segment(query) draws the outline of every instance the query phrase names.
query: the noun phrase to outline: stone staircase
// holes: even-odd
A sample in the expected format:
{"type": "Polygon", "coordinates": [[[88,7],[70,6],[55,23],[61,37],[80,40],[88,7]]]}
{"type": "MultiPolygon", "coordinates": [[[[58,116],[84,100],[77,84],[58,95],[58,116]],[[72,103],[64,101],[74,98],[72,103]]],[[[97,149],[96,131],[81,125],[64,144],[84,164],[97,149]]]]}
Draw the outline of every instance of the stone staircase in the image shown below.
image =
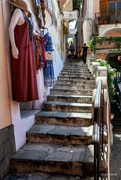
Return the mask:
{"type": "MultiPolygon", "coordinates": [[[[36,180],[40,179],[47,180],[45,179],[52,180],[77,180],[89,180],[93,175],[93,171],[94,155],[92,141],[93,122],[92,117],[92,100],[93,90],[95,87],[95,81],[92,75],[89,71],[87,65],[84,65],[80,62],[73,61],[75,62],[65,63],[65,64],[63,69],[59,76],[55,85],[50,91],[50,95],[47,96],[47,101],[44,102],[42,111],[36,114],[35,123],[31,129],[27,132],[26,137],[27,138],[26,143],[12,158],[10,164],[10,170],[12,174],[9,177],[13,175],[20,176],[21,178],[25,176],[30,177],[36,180]]],[[[105,166],[102,165],[102,172],[106,171],[105,170],[105,166]]]]}

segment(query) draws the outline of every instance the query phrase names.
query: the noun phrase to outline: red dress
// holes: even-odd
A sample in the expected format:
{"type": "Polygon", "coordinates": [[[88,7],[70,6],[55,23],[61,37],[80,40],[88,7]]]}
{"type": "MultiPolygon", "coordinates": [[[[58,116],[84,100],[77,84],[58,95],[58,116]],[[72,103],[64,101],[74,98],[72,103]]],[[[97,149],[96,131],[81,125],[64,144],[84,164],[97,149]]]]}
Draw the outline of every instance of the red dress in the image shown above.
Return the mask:
{"type": "Polygon", "coordinates": [[[33,46],[31,40],[30,42],[29,33],[29,28],[27,20],[25,20],[25,22],[21,25],[17,25],[14,30],[14,33],[16,45],[19,51],[19,55],[18,59],[14,59],[13,55],[12,58],[12,72],[13,86],[13,90],[14,100],[15,100],[19,102],[23,102],[37,100],[39,99],[38,92],[36,76],[36,71],[34,55],[33,46]]]}

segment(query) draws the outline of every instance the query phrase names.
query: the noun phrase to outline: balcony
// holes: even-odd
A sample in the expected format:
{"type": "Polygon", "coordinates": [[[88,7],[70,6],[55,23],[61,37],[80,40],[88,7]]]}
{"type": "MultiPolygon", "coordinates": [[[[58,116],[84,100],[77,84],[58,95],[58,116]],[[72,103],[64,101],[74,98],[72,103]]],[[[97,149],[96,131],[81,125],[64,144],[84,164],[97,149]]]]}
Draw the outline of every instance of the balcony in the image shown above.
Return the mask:
{"type": "Polygon", "coordinates": [[[120,11],[116,11],[115,13],[115,11],[111,11],[108,13],[102,13],[98,12],[100,13],[95,13],[94,24],[94,33],[95,35],[99,35],[99,29],[100,25],[118,25],[116,24],[121,23],[121,17],[120,19],[121,15],[121,9],[120,11]]]}
{"type": "Polygon", "coordinates": [[[121,23],[121,17],[120,19],[121,15],[121,9],[120,11],[116,11],[115,13],[115,11],[111,11],[108,13],[95,13],[95,23],[96,25],[109,24],[114,24],[121,23]]]}

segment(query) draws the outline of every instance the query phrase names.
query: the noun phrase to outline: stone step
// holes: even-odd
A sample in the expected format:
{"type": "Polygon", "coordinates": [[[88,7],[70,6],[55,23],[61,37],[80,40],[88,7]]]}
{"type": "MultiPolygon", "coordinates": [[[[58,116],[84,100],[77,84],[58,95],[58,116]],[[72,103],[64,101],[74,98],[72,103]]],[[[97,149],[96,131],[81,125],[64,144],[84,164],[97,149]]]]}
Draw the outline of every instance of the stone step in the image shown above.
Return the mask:
{"type": "Polygon", "coordinates": [[[90,75],[92,73],[89,71],[83,71],[79,72],[75,71],[76,72],[70,71],[71,72],[67,71],[69,72],[65,71],[63,71],[59,74],[62,75],[78,75],[78,76],[83,74],[86,75],[90,75]]]}
{"type": "MultiPolygon", "coordinates": [[[[54,144],[38,143],[26,143],[12,158],[10,164],[10,170],[12,174],[15,173],[29,173],[33,172],[46,173],[51,173],[52,177],[55,176],[56,178],[49,179],[52,180],[63,180],[64,175],[70,175],[68,176],[69,180],[76,180],[74,179],[70,179],[69,177],[72,176],[78,176],[79,180],[83,180],[84,177],[88,177],[88,179],[86,180],[90,180],[89,179],[89,177],[93,177],[94,167],[93,165],[94,161],[94,152],[93,145],[83,146],[76,146],[70,145],[70,146],[54,144]],[[58,176],[59,176],[63,177],[59,179],[58,176]]],[[[103,162],[101,162],[101,172],[107,172],[107,164],[103,162]]],[[[47,180],[46,179],[45,175],[43,180],[47,180]]],[[[40,180],[43,178],[41,176],[40,180]]],[[[34,179],[32,180],[36,180],[38,179],[34,179]]]]}
{"type": "Polygon", "coordinates": [[[84,77],[86,78],[90,77],[94,77],[93,76],[92,74],[83,74],[85,73],[79,75],[75,74],[66,74],[64,75],[60,74],[59,77],[63,77],[72,78],[79,78],[80,79],[84,77]]]}
{"type": "Polygon", "coordinates": [[[85,80],[87,81],[80,79],[74,79],[70,80],[66,81],[68,80],[59,80],[55,83],[58,84],[65,84],[74,85],[87,84],[96,84],[96,81],[94,80],[85,80]]]}
{"type": "Polygon", "coordinates": [[[93,125],[92,114],[93,113],[77,113],[65,112],[61,112],[45,111],[40,111],[40,112],[36,114],[35,119],[35,123],[38,124],[50,124],[61,125],[80,126],[84,127],[82,126],[88,126],[93,125]]]}
{"type": "Polygon", "coordinates": [[[80,90],[65,88],[54,88],[50,90],[50,94],[61,94],[68,95],[66,94],[71,95],[73,94],[74,95],[81,95],[92,96],[93,94],[93,90],[91,89],[86,89],[80,90]]]}
{"type": "Polygon", "coordinates": [[[94,80],[94,77],[92,76],[84,76],[78,77],[74,76],[74,78],[72,75],[72,77],[58,76],[57,81],[61,80],[65,81],[74,80],[76,81],[77,78],[77,81],[82,80],[87,80],[85,81],[90,80],[94,80]]]}
{"type": "Polygon", "coordinates": [[[88,69],[88,66],[85,64],[81,65],[77,64],[72,65],[74,64],[67,64],[69,65],[64,65],[63,69],[78,69],[76,70],[84,69],[88,69]]]}
{"type": "Polygon", "coordinates": [[[65,102],[69,102],[84,103],[92,103],[92,96],[86,96],[72,95],[62,95],[58,94],[60,95],[57,94],[57,95],[52,94],[47,96],[47,101],[54,101],[65,102]]]}
{"type": "Polygon", "coordinates": [[[67,145],[87,145],[92,143],[92,136],[93,126],[84,127],[76,126],[72,127],[74,126],[59,125],[39,124],[35,124],[26,134],[27,142],[38,143],[51,143],[67,145]]]}
{"type": "Polygon", "coordinates": [[[64,102],[59,102],[47,101],[43,103],[43,110],[46,111],[52,111],[67,112],[78,112],[82,113],[84,112],[91,113],[92,111],[92,102],[91,104],[87,103],[80,103],[64,102]]]}
{"type": "Polygon", "coordinates": [[[83,72],[81,73],[85,72],[89,72],[91,71],[87,68],[83,68],[85,69],[81,68],[77,69],[78,68],[63,68],[61,72],[65,72],[69,73],[67,72],[71,73],[69,72],[76,73],[80,73],[83,72]]]}
{"type": "Polygon", "coordinates": [[[83,71],[90,71],[88,67],[83,67],[85,68],[81,67],[78,68],[78,64],[77,67],[70,67],[72,66],[67,67],[63,67],[62,71],[74,71],[78,72],[83,71]]]}
{"type": "Polygon", "coordinates": [[[64,174],[66,175],[62,174],[52,173],[54,174],[49,173],[35,172],[32,172],[28,173],[11,173],[4,178],[3,180],[94,180],[94,178],[92,177],[88,177],[86,178],[85,176],[85,178],[74,175],[76,176],[74,176],[66,174],[64,174]]]}
{"type": "Polygon", "coordinates": [[[87,83],[89,84],[80,84],[76,85],[75,83],[75,85],[69,84],[64,85],[66,84],[56,84],[55,83],[54,88],[63,88],[61,87],[66,88],[71,88],[79,90],[86,89],[95,89],[96,85],[97,84],[93,84],[89,83],[91,84],[87,83]]]}

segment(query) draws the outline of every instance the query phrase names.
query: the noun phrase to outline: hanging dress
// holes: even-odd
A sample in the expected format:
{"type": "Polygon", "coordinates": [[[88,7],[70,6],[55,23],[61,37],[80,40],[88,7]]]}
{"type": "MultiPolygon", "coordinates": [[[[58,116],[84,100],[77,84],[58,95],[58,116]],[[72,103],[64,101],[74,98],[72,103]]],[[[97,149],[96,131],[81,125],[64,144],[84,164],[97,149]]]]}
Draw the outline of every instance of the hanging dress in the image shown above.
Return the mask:
{"type": "MultiPolygon", "coordinates": [[[[44,74],[44,85],[50,87],[54,85],[55,84],[54,69],[53,64],[53,60],[46,60],[43,70],[44,74]]],[[[45,51],[51,51],[52,53],[53,49],[53,45],[51,35],[50,37],[49,33],[46,33],[44,37],[44,43],[45,51]]]]}
{"type": "Polygon", "coordinates": [[[45,59],[44,43],[44,37],[35,35],[34,38],[34,43],[35,47],[34,45],[35,54],[36,68],[36,70],[40,70],[44,67],[45,59]]]}
{"type": "Polygon", "coordinates": [[[29,30],[29,25],[27,20],[25,17],[25,22],[21,25],[16,25],[16,26],[14,30],[15,42],[18,49],[19,53],[18,59],[14,59],[13,55],[12,58],[12,70],[13,88],[13,98],[18,102],[23,102],[37,100],[39,99],[38,92],[36,74],[36,69],[35,64],[34,53],[33,48],[32,41],[30,41],[29,30]]]}

